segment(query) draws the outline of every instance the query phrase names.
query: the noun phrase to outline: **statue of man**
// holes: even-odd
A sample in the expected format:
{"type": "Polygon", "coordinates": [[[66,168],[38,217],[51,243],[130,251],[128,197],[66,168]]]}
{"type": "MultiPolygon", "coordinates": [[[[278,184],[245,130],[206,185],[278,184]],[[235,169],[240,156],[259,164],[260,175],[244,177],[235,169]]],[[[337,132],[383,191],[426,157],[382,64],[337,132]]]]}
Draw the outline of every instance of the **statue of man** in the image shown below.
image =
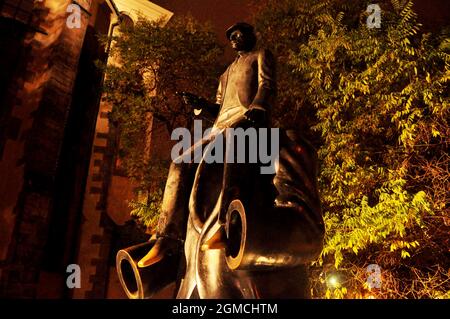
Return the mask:
{"type": "MultiPolygon", "coordinates": [[[[231,47],[237,52],[237,56],[220,78],[215,103],[211,103],[203,98],[188,93],[183,96],[185,103],[195,108],[200,108],[206,113],[216,116],[214,127],[220,128],[231,127],[235,122],[243,117],[258,125],[267,125],[270,119],[270,113],[276,92],[275,69],[275,61],[269,50],[255,50],[256,38],[253,26],[243,22],[239,22],[233,25],[226,31],[226,35],[230,42],[231,47]]],[[[166,245],[164,241],[177,240],[182,239],[182,216],[174,206],[174,191],[168,192],[167,186],[180,183],[180,168],[173,164],[170,170],[163,202],[163,214],[160,220],[158,234],[161,238],[147,256],[142,259],[138,266],[148,266],[160,260],[164,256],[160,252],[165,250],[166,245]]],[[[182,190],[178,184],[176,192],[184,191],[189,193],[189,189],[182,190]]]]}
{"type": "MultiPolygon", "coordinates": [[[[237,177],[243,180],[242,166],[225,164],[221,166],[201,164],[172,163],[165,189],[155,245],[138,263],[138,267],[146,267],[156,263],[183,243],[186,260],[185,273],[178,292],[177,298],[191,298],[195,287],[200,298],[209,298],[304,297],[306,274],[303,266],[273,272],[232,271],[225,262],[223,246],[227,244],[223,228],[226,211],[233,193],[233,178],[237,177]],[[263,290],[274,283],[270,280],[278,281],[279,288],[270,288],[267,294],[263,290]],[[208,231],[212,228],[216,229],[212,233],[208,231]],[[294,283],[288,280],[293,279],[298,281],[294,283]]],[[[268,127],[270,123],[270,116],[276,93],[275,60],[268,49],[256,49],[256,36],[253,27],[247,23],[239,22],[230,27],[226,33],[232,47],[237,53],[236,57],[220,78],[215,104],[192,94],[183,94],[184,102],[203,112],[215,116],[214,127],[218,130],[237,126],[246,127],[268,127]]],[[[246,186],[251,187],[251,183],[256,181],[248,180],[246,186]]]]}

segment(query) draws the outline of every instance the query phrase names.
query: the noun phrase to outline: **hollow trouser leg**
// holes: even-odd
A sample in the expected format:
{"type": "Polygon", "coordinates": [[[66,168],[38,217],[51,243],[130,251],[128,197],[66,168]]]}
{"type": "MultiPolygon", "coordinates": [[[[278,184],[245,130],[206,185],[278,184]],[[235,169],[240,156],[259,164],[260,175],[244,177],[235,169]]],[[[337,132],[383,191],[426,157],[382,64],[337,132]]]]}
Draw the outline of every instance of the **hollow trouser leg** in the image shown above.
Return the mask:
{"type": "MultiPolygon", "coordinates": [[[[271,176],[260,174],[260,168],[262,165],[259,158],[259,138],[268,138],[256,133],[257,141],[251,139],[247,140],[244,135],[239,137],[245,140],[236,141],[235,136],[227,131],[225,136],[226,144],[226,149],[224,169],[222,184],[223,196],[220,204],[219,221],[220,224],[225,224],[228,206],[232,200],[238,198],[246,203],[246,199],[255,199],[253,194],[261,191],[268,192],[266,198],[272,197],[271,180],[271,176]],[[254,185],[259,185],[257,189],[254,185]]],[[[254,129],[243,125],[242,129],[254,129]]]]}
{"type": "Polygon", "coordinates": [[[245,181],[249,178],[245,163],[238,163],[238,153],[243,151],[246,152],[246,148],[240,149],[235,144],[236,141],[232,129],[227,129],[224,135],[225,143],[226,147],[224,157],[224,168],[222,182],[222,195],[219,212],[218,220],[220,224],[224,225],[226,221],[226,214],[230,201],[239,195],[239,191],[246,188],[245,181]]]}

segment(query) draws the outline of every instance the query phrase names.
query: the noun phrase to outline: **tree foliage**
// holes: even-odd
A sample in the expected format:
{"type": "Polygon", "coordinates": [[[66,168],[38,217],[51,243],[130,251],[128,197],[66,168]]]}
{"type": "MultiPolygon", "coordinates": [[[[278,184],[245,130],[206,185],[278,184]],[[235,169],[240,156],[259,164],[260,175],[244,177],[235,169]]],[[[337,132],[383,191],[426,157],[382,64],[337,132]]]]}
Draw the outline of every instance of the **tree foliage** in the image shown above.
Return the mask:
{"type": "MultiPolygon", "coordinates": [[[[422,31],[410,1],[378,1],[382,9],[382,28],[368,29],[366,23],[366,3],[354,0],[301,1],[295,0],[257,0],[258,10],[255,16],[255,25],[260,34],[260,45],[272,49],[278,60],[278,102],[273,113],[275,123],[281,127],[297,129],[311,139],[318,149],[320,164],[319,184],[326,226],[326,240],[322,255],[312,268],[314,296],[332,298],[361,298],[369,295],[379,298],[450,298],[449,259],[449,199],[450,179],[448,150],[450,141],[449,114],[450,43],[448,33],[427,34],[422,31]],[[382,288],[370,290],[367,284],[367,267],[370,263],[380,265],[382,272],[382,288]],[[339,284],[330,284],[328,278],[339,278],[339,284]]],[[[210,29],[188,18],[180,18],[166,25],[141,20],[133,29],[124,30],[122,35],[116,38],[112,54],[122,63],[109,67],[105,88],[107,97],[114,107],[110,118],[121,130],[121,143],[128,173],[146,188],[157,180],[164,184],[165,171],[156,179],[155,165],[150,163],[142,144],[150,115],[164,123],[169,131],[176,126],[189,126],[189,110],[174,96],[175,91],[187,90],[211,98],[215,91],[221,67],[219,60],[222,51],[210,29]]],[[[161,195],[160,190],[134,204],[134,212],[148,224],[154,224],[161,195]]]]}
{"type": "Polygon", "coordinates": [[[168,159],[158,154],[149,154],[150,143],[170,142],[158,140],[162,137],[152,134],[154,127],[164,126],[169,135],[175,127],[190,127],[192,110],[183,103],[180,97],[176,96],[176,91],[189,91],[212,99],[218,84],[218,77],[223,68],[220,62],[224,49],[218,44],[215,34],[209,25],[200,23],[188,16],[178,16],[170,20],[166,25],[164,21],[150,21],[142,18],[133,26],[121,25],[120,30],[113,39],[109,63],[106,67],[106,77],[104,86],[105,98],[113,107],[109,115],[110,123],[118,133],[117,147],[121,167],[125,170],[127,176],[133,179],[136,183],[139,194],[137,201],[131,203],[133,210],[132,214],[139,217],[146,225],[151,226],[155,224],[168,167],[168,159]]]}
{"type": "Polygon", "coordinates": [[[449,195],[450,183],[448,146],[450,141],[448,84],[450,72],[449,65],[448,35],[422,34],[410,1],[403,4],[396,1],[382,3],[382,25],[380,29],[367,29],[365,8],[336,1],[305,1],[283,0],[268,2],[258,13],[255,19],[264,41],[275,50],[281,64],[278,111],[280,122],[299,129],[312,136],[318,148],[321,167],[319,179],[327,230],[325,246],[317,267],[315,294],[320,297],[363,297],[367,292],[365,268],[370,264],[377,264],[383,269],[384,287],[372,293],[380,297],[449,297],[448,255],[449,241],[449,195]],[[341,271],[345,275],[345,283],[339,288],[327,288],[320,284],[325,275],[341,271]],[[314,132],[308,132],[305,123],[312,126],[314,132]],[[290,121],[283,118],[294,113],[290,121]]]}

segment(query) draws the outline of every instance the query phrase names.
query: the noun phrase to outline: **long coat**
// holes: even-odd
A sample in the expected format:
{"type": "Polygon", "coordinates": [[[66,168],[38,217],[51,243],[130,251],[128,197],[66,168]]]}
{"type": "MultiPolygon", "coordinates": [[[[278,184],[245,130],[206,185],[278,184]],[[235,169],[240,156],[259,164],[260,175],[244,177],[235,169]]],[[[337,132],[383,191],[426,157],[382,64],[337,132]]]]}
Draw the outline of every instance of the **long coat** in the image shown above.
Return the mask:
{"type": "Polygon", "coordinates": [[[262,109],[270,113],[275,98],[276,88],[276,68],[274,58],[269,50],[254,50],[254,51],[239,53],[233,63],[229,65],[227,69],[220,78],[216,98],[216,103],[221,106],[218,116],[215,122],[215,126],[222,127],[229,127],[235,120],[243,115],[249,108],[257,108],[262,109]]]}

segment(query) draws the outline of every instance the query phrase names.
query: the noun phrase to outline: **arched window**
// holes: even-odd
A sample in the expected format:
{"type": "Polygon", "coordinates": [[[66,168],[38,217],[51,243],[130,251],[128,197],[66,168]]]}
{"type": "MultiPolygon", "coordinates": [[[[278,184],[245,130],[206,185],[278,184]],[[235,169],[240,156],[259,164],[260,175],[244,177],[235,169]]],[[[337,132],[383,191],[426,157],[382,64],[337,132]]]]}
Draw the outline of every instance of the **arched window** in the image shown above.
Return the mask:
{"type": "Polygon", "coordinates": [[[30,23],[32,13],[34,6],[34,0],[0,0],[0,16],[11,18],[26,24],[30,23]]]}

